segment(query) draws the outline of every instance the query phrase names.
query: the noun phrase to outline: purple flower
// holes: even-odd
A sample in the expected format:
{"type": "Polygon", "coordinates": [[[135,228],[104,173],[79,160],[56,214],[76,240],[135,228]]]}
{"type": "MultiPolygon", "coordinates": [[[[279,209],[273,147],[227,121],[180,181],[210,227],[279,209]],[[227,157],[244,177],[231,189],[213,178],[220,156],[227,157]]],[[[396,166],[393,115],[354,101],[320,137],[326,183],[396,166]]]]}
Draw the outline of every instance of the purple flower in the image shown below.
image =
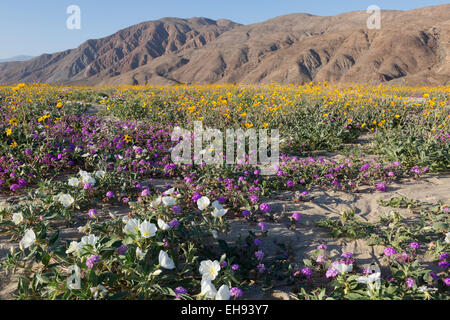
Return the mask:
{"type": "Polygon", "coordinates": [[[253,194],[249,196],[249,198],[253,203],[257,203],[259,201],[259,197],[256,195],[253,194]]]}
{"type": "Polygon", "coordinates": [[[267,270],[264,264],[259,264],[257,267],[260,273],[263,273],[267,270]]]}
{"type": "Polygon", "coordinates": [[[299,221],[301,217],[301,213],[297,212],[293,213],[292,217],[295,221],[299,221]]]}
{"type": "Polygon", "coordinates": [[[118,249],[118,251],[119,255],[123,255],[128,249],[126,245],[121,245],[118,249]]]}
{"type": "Polygon", "coordinates": [[[184,287],[180,286],[174,289],[174,293],[176,294],[176,298],[179,298],[179,295],[183,295],[187,294],[187,290],[184,287]]]}
{"type": "Polygon", "coordinates": [[[412,288],[415,282],[412,278],[407,278],[406,281],[407,286],[410,290],[412,288]]]}
{"type": "Polygon", "coordinates": [[[343,257],[347,259],[351,259],[349,258],[353,257],[353,253],[351,252],[348,252],[341,254],[341,257],[343,257]]]}
{"type": "Polygon", "coordinates": [[[262,229],[260,230],[263,231],[263,232],[267,230],[267,226],[266,223],[262,222],[260,222],[259,224],[258,222],[258,226],[262,229]]]}
{"type": "Polygon", "coordinates": [[[223,269],[224,268],[228,265],[226,261],[224,261],[220,263],[220,265],[223,269]]]}
{"type": "Polygon", "coordinates": [[[385,248],[384,251],[385,255],[388,257],[392,256],[393,255],[397,254],[397,252],[394,248],[388,247],[389,248],[385,248]]]}
{"type": "Polygon", "coordinates": [[[326,244],[320,244],[317,248],[317,249],[322,250],[326,250],[328,248],[326,244]]]}
{"type": "Polygon", "coordinates": [[[326,277],[329,278],[334,278],[338,276],[339,275],[339,271],[337,269],[330,267],[326,272],[326,277]]]}
{"type": "Polygon", "coordinates": [[[222,197],[219,197],[217,200],[218,202],[222,204],[226,202],[226,198],[222,197]]]}
{"type": "Polygon", "coordinates": [[[17,184],[13,184],[10,186],[10,190],[14,192],[15,192],[21,187],[17,184]]]}
{"type": "Polygon", "coordinates": [[[327,259],[324,255],[320,255],[316,260],[316,262],[320,264],[324,264],[325,263],[327,259]]]}
{"type": "Polygon", "coordinates": [[[442,268],[443,269],[445,269],[449,267],[450,265],[450,263],[446,261],[439,261],[438,264],[438,266],[442,268]]]}
{"type": "Polygon", "coordinates": [[[257,251],[256,250],[255,254],[254,254],[257,259],[262,260],[264,257],[264,252],[261,250],[257,251]]]}
{"type": "Polygon", "coordinates": [[[255,238],[254,243],[256,246],[261,246],[262,245],[262,241],[258,239],[256,239],[255,238]]]}
{"type": "Polygon", "coordinates": [[[444,280],[443,278],[443,282],[446,286],[450,286],[450,278],[445,278],[444,280]]]}
{"type": "Polygon", "coordinates": [[[150,194],[150,190],[147,188],[145,189],[141,192],[141,196],[144,197],[149,196],[150,194]]]}
{"type": "Polygon", "coordinates": [[[288,188],[294,187],[294,181],[292,180],[288,180],[286,183],[287,187],[290,187],[288,188]]]}
{"type": "Polygon", "coordinates": [[[409,244],[409,247],[416,249],[420,249],[421,247],[419,243],[417,242],[413,242],[409,244]]]}
{"type": "Polygon", "coordinates": [[[240,266],[237,264],[233,264],[231,267],[232,270],[235,271],[239,270],[240,266]]]}
{"type": "Polygon", "coordinates": [[[174,212],[172,213],[179,214],[181,211],[181,207],[177,205],[174,206],[170,209],[174,212]]]}
{"type": "Polygon", "coordinates": [[[83,188],[84,190],[88,190],[92,188],[92,185],[89,183],[85,183],[87,184],[84,184],[83,188]]]}
{"type": "Polygon", "coordinates": [[[177,227],[181,224],[180,223],[177,219],[174,219],[169,222],[169,226],[173,228],[177,227]]]}
{"type": "Polygon", "coordinates": [[[376,185],[376,189],[383,192],[386,191],[386,184],[382,183],[380,183],[376,185]]]}
{"type": "Polygon", "coordinates": [[[370,164],[368,163],[364,164],[360,169],[360,171],[365,171],[370,168],[370,164]]]}
{"type": "Polygon", "coordinates": [[[230,290],[230,296],[236,298],[242,297],[243,295],[243,293],[241,289],[236,287],[232,287],[230,290]]]}
{"type": "Polygon", "coordinates": [[[450,254],[448,253],[444,253],[440,254],[440,255],[439,259],[442,260],[446,259],[450,259],[450,254]]]}
{"type": "Polygon", "coordinates": [[[91,209],[88,211],[88,215],[92,218],[96,218],[97,212],[97,210],[95,209],[91,209]]]}
{"type": "Polygon", "coordinates": [[[309,280],[313,272],[311,269],[307,268],[303,268],[301,271],[302,274],[305,275],[308,280],[309,280]]]}
{"type": "Polygon", "coordinates": [[[250,212],[248,210],[244,210],[243,209],[242,214],[244,217],[249,217],[250,216],[250,212]]]}
{"type": "Polygon", "coordinates": [[[106,194],[106,197],[111,198],[114,196],[113,192],[112,191],[108,191],[106,194]]]}
{"type": "Polygon", "coordinates": [[[93,268],[95,263],[99,262],[99,257],[95,255],[91,255],[88,259],[87,257],[86,264],[86,266],[89,268],[93,268]]]}
{"type": "Polygon", "coordinates": [[[259,207],[259,209],[263,212],[268,213],[270,211],[270,207],[269,204],[265,203],[262,203],[259,207]]]}

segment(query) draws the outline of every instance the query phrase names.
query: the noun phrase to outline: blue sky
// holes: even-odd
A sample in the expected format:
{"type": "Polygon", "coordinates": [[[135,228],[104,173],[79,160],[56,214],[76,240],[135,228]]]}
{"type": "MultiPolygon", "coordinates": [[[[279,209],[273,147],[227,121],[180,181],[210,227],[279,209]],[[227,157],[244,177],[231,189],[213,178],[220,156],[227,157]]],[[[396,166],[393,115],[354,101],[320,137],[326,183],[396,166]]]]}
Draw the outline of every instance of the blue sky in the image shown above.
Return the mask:
{"type": "Polygon", "coordinates": [[[427,6],[447,3],[449,1],[405,0],[351,0],[347,1],[331,0],[223,0],[219,1],[211,0],[136,0],[122,1],[108,0],[1,0],[0,7],[0,59],[7,58],[18,55],[31,55],[35,56],[44,53],[50,53],[76,47],[86,40],[98,38],[112,34],[118,30],[143,21],[154,20],[164,17],[176,17],[185,18],[202,16],[214,19],[225,18],[244,24],[259,22],[284,14],[302,12],[326,16],[351,11],[365,10],[370,5],[377,5],[382,9],[390,9],[407,10],[427,6]],[[69,16],[66,12],[68,5],[78,5],[81,9],[81,30],[67,30],[66,21],[69,16]]]}

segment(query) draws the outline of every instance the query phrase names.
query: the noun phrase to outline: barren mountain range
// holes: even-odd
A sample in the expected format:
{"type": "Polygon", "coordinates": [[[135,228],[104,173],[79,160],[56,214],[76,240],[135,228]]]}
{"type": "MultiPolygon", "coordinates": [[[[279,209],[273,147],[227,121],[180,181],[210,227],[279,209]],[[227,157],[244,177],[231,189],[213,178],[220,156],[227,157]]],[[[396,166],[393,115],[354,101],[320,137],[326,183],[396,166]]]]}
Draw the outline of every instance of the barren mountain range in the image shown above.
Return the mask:
{"type": "Polygon", "coordinates": [[[381,11],[381,29],[368,29],[366,23],[370,15],[365,11],[353,12],[327,17],[300,13],[281,16],[264,22],[248,25],[243,25],[227,20],[213,20],[205,18],[193,18],[189,19],[167,18],[138,24],[101,39],[87,41],[77,48],[53,54],[45,54],[27,61],[0,63],[0,83],[37,82],[95,85],[140,84],[165,85],[184,83],[267,83],[274,82],[299,84],[312,81],[327,81],[335,83],[378,83],[383,82],[406,83],[410,85],[429,85],[450,84],[450,4],[446,4],[407,11],[381,11]]]}

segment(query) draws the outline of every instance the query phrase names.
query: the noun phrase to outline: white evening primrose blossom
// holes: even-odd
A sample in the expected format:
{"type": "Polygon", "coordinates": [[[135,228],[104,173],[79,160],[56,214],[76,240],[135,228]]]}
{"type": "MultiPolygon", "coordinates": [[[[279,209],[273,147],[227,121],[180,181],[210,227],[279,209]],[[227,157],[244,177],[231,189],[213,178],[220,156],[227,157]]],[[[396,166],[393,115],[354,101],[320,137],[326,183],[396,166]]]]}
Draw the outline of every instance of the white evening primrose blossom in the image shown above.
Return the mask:
{"type": "Polygon", "coordinates": [[[161,250],[159,254],[159,264],[162,268],[171,270],[172,269],[176,268],[175,267],[174,261],[168,256],[167,252],[161,250]]]}
{"type": "Polygon", "coordinates": [[[145,221],[140,224],[139,229],[140,232],[142,237],[147,239],[148,238],[153,237],[156,233],[157,229],[156,225],[145,220],[145,221]]]}
{"type": "Polygon", "coordinates": [[[167,206],[172,206],[176,204],[176,199],[172,197],[168,196],[167,197],[163,197],[162,200],[163,204],[167,206]]]}
{"type": "Polygon", "coordinates": [[[85,251],[85,247],[87,246],[91,248],[89,249],[95,249],[95,247],[99,238],[92,234],[90,234],[90,235],[82,237],[80,243],[80,250],[81,250],[85,251]]]}
{"type": "Polygon", "coordinates": [[[445,241],[446,243],[450,243],[450,233],[449,231],[446,235],[445,241]]]}
{"type": "Polygon", "coordinates": [[[216,278],[221,268],[219,263],[216,259],[214,262],[210,260],[205,260],[200,263],[199,271],[201,275],[202,273],[202,278],[205,279],[212,281],[216,278]]]}
{"type": "Polygon", "coordinates": [[[64,252],[67,254],[69,254],[74,252],[78,254],[81,248],[81,243],[80,243],[76,241],[72,241],[69,246],[69,248],[64,252]]]}
{"type": "Polygon", "coordinates": [[[353,268],[353,264],[338,263],[336,262],[332,264],[333,268],[337,270],[342,274],[345,273],[352,272],[353,268]]]}
{"type": "Polygon", "coordinates": [[[72,179],[71,177],[68,181],[68,185],[74,187],[78,187],[80,183],[79,179],[74,177],[72,179]]]}
{"type": "Polygon", "coordinates": [[[94,175],[95,175],[96,178],[103,178],[105,176],[106,172],[102,170],[97,170],[99,171],[96,171],[94,175]]]}
{"type": "Polygon", "coordinates": [[[170,226],[165,222],[161,219],[158,219],[157,223],[159,228],[165,231],[169,230],[170,228],[170,226]]]}
{"type": "Polygon", "coordinates": [[[230,298],[230,291],[228,286],[226,285],[222,285],[217,292],[216,297],[215,295],[215,300],[229,300],[230,298]]]}
{"type": "Polygon", "coordinates": [[[217,292],[216,288],[214,286],[211,282],[212,281],[203,278],[201,281],[201,291],[200,295],[204,296],[207,298],[212,299],[216,296],[217,292]]]}
{"type": "Polygon", "coordinates": [[[24,219],[22,213],[14,213],[12,217],[12,222],[16,225],[18,225],[23,222],[24,219]]]}
{"type": "Polygon", "coordinates": [[[168,196],[173,194],[175,190],[175,188],[171,188],[169,189],[164,192],[163,191],[163,195],[168,196]]]}
{"type": "Polygon", "coordinates": [[[374,273],[367,276],[363,276],[356,279],[357,282],[364,284],[369,285],[375,282],[378,282],[381,278],[381,273],[379,272],[375,273],[374,273]]]}
{"type": "Polygon", "coordinates": [[[210,201],[208,197],[207,197],[204,196],[197,200],[197,205],[199,209],[203,211],[204,210],[210,205],[210,201]]]}
{"type": "Polygon", "coordinates": [[[126,224],[124,227],[124,233],[128,234],[132,234],[136,235],[138,232],[140,227],[139,222],[137,219],[131,219],[127,217],[126,222],[124,221],[126,224]]]}
{"type": "Polygon", "coordinates": [[[24,236],[20,242],[19,245],[21,249],[25,249],[29,247],[35,243],[36,237],[36,236],[33,230],[31,229],[29,229],[25,232],[24,236]]]}
{"type": "Polygon", "coordinates": [[[151,202],[151,206],[154,207],[156,207],[160,205],[162,201],[162,197],[160,196],[158,197],[153,201],[151,202]]]}
{"type": "Polygon", "coordinates": [[[68,208],[74,203],[74,199],[71,195],[67,194],[62,194],[59,196],[59,200],[62,205],[66,208],[68,208]]]}

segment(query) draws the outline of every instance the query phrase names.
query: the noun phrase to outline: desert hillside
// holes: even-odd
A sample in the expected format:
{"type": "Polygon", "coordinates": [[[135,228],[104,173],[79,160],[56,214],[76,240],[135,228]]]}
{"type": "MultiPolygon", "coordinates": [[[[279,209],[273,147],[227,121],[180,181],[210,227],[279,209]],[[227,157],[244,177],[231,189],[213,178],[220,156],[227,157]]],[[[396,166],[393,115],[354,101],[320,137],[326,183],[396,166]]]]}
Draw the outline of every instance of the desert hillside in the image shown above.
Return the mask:
{"type": "Polygon", "coordinates": [[[28,61],[0,63],[0,83],[38,82],[99,85],[112,84],[147,84],[162,85],[182,83],[268,83],[273,82],[298,84],[313,81],[327,81],[337,83],[377,83],[382,82],[407,83],[411,85],[431,85],[448,84],[450,80],[450,4],[406,11],[382,11],[380,30],[369,30],[365,24],[369,16],[365,11],[347,13],[329,17],[317,16],[301,13],[282,16],[263,22],[250,25],[241,25],[228,20],[214,20],[203,18],[180,19],[176,18],[167,18],[135,25],[102,39],[87,41],[77,48],[53,54],[45,54],[28,61]]]}

